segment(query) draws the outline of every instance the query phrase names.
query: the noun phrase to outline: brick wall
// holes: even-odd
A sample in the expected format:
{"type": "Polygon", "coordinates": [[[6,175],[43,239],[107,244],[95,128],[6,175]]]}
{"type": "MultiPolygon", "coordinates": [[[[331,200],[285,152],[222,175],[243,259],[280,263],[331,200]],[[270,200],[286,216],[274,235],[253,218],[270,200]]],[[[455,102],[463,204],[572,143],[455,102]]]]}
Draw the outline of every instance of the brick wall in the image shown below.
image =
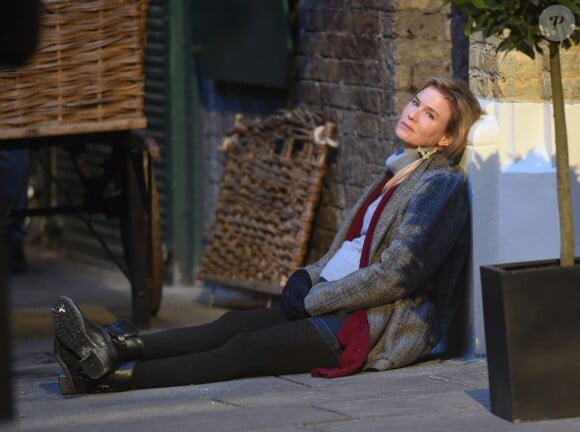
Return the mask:
{"type": "MultiPolygon", "coordinates": [[[[534,60],[519,52],[497,54],[496,49],[498,42],[498,38],[490,38],[484,41],[479,35],[475,35],[471,37],[470,58],[470,85],[473,91],[479,96],[500,101],[511,102],[539,102],[551,99],[551,88],[549,72],[549,60],[547,56],[537,55],[534,60]]],[[[570,49],[561,51],[561,63],[564,95],[566,103],[580,103],[580,70],[577,66],[580,62],[580,44],[570,49]]]]}
{"type": "MultiPolygon", "coordinates": [[[[346,211],[356,200],[369,179],[381,171],[386,157],[392,150],[394,143],[393,127],[402,108],[425,77],[433,75],[452,76],[450,16],[450,7],[442,7],[442,0],[302,0],[296,17],[294,72],[294,87],[285,95],[278,94],[271,100],[263,93],[261,101],[254,97],[254,103],[239,106],[248,117],[255,115],[274,100],[281,107],[301,105],[321,111],[327,119],[337,123],[340,147],[326,177],[322,200],[313,232],[308,261],[317,257],[326,249],[346,211]]],[[[232,126],[234,109],[223,110],[214,101],[224,99],[224,95],[210,85],[206,90],[206,96],[211,103],[205,104],[203,137],[206,159],[207,232],[212,222],[212,213],[218,190],[218,181],[221,174],[221,159],[216,150],[222,134],[232,126]]]]}

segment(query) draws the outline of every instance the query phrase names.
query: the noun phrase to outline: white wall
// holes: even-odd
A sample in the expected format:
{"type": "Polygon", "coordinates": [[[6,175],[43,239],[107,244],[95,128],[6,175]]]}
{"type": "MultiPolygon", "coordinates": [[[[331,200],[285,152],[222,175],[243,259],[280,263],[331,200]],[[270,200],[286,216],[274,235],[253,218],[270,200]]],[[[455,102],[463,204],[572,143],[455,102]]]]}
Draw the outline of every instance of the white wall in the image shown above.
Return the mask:
{"type": "MultiPolygon", "coordinates": [[[[473,250],[471,272],[471,342],[470,353],[480,355],[485,353],[485,346],[479,269],[481,265],[555,258],[559,256],[560,244],[555,173],[553,127],[551,104],[541,103],[514,103],[480,100],[486,114],[471,130],[470,142],[463,161],[468,177],[472,206],[472,222],[473,250]]],[[[566,106],[566,114],[571,175],[571,186],[576,228],[576,255],[580,253],[580,121],[580,104],[566,106]]]]}

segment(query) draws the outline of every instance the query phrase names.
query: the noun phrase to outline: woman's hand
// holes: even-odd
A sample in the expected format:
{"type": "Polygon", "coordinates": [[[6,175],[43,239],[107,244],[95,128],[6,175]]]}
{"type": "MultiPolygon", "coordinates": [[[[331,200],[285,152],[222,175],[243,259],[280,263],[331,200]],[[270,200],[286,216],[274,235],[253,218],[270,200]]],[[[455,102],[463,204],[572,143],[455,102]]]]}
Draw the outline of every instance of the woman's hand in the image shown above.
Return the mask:
{"type": "Polygon", "coordinates": [[[298,269],[291,275],[282,291],[281,304],[281,309],[286,318],[290,320],[295,320],[310,317],[304,306],[304,299],[312,287],[312,282],[309,273],[303,269],[298,269]]]}

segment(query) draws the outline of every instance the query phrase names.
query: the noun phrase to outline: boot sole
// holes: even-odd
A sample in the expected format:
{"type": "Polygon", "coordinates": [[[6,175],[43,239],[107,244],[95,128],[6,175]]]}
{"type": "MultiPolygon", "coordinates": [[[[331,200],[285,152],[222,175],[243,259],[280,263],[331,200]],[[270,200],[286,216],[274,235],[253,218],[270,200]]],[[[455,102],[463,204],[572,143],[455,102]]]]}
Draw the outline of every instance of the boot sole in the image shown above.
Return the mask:
{"type": "MultiPolygon", "coordinates": [[[[62,371],[58,378],[58,382],[61,393],[66,396],[87,393],[86,388],[80,382],[78,387],[73,377],[74,376],[71,367],[61,354],[61,351],[58,346],[59,342],[58,340],[55,340],[54,345],[54,354],[57,361],[61,367],[62,371]]],[[[80,370],[75,372],[80,373],[80,370]]]]}
{"type": "Polygon", "coordinates": [[[62,296],[58,300],[51,312],[55,333],[61,343],[80,357],[79,364],[85,373],[93,379],[97,379],[106,374],[109,370],[107,359],[108,357],[105,349],[94,344],[94,343],[88,335],[82,314],[72,299],[62,296]]]}
{"type": "Polygon", "coordinates": [[[61,367],[63,371],[58,377],[58,382],[60,390],[63,395],[70,395],[79,394],[71,378],[71,373],[69,369],[68,365],[64,360],[60,354],[59,350],[57,347],[58,342],[55,340],[54,347],[54,354],[57,361],[61,367]]]}

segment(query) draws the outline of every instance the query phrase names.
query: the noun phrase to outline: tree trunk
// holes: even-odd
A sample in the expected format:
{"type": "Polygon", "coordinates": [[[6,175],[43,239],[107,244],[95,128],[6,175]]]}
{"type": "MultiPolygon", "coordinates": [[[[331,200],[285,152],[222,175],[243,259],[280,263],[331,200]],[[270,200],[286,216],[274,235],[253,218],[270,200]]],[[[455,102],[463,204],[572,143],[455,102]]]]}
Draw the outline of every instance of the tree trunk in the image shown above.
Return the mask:
{"type": "Polygon", "coordinates": [[[550,42],[550,74],[552,93],[553,110],[555,134],[556,154],[557,186],[559,211],[561,244],[560,257],[560,264],[563,266],[572,266],[574,263],[574,227],[570,188],[569,162],[564,102],[561,74],[559,43],[554,42],[550,42]]]}

